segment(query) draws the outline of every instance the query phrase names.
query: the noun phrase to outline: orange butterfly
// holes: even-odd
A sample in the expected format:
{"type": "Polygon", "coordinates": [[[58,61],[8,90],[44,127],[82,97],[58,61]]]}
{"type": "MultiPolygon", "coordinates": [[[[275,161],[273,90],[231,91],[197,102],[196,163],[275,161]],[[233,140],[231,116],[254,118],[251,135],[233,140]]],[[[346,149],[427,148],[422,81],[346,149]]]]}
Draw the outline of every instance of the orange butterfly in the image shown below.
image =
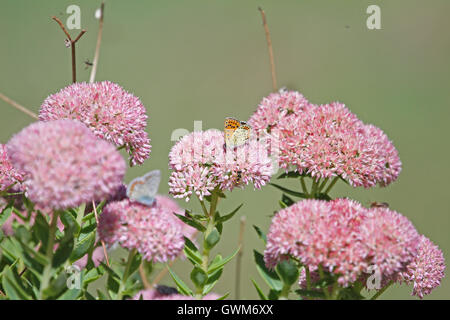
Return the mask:
{"type": "Polygon", "coordinates": [[[225,138],[225,142],[227,147],[236,147],[240,146],[244,144],[249,140],[252,129],[252,127],[244,121],[240,121],[234,118],[228,117],[225,120],[224,126],[225,138]]]}

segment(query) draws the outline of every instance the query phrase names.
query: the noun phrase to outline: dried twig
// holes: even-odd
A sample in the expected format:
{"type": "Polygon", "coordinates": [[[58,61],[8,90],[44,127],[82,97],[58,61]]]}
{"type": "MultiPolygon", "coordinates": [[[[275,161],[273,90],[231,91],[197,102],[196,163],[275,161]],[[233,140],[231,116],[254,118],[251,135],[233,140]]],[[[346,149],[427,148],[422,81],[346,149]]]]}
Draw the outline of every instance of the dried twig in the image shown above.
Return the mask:
{"type": "Polygon", "coordinates": [[[4,95],[5,94],[0,93],[0,99],[1,99],[15,108],[21,111],[26,114],[35,119],[38,119],[38,115],[28,109],[20,104],[4,95]]]}
{"type": "Polygon", "coordinates": [[[100,9],[99,25],[99,29],[98,31],[96,47],[93,61],[92,66],[89,83],[93,83],[94,82],[97,70],[99,56],[100,48],[102,37],[103,26],[104,14],[104,2],[102,2],[100,9]]]}
{"type": "Polygon", "coordinates": [[[244,236],[246,220],[246,216],[242,216],[240,220],[240,228],[239,233],[238,246],[240,249],[237,255],[236,260],[236,267],[235,288],[235,299],[238,300],[240,299],[240,287],[241,273],[242,259],[244,251],[244,236]]]}
{"type": "MultiPolygon", "coordinates": [[[[110,265],[109,260],[107,252],[106,246],[103,240],[101,240],[101,243],[103,248],[104,254],[107,264],[108,268],[110,265]]],[[[97,212],[96,205],[94,201],[92,201],[93,208],[96,222],[98,228],[99,224],[98,216],[97,212]]]]}
{"type": "Polygon", "coordinates": [[[75,45],[78,40],[87,32],[83,29],[75,39],[73,41],[70,35],[59,18],[58,18],[54,16],[51,18],[56,21],[66,35],[70,43],[72,59],[72,82],[75,83],[76,81],[76,62],[75,45]]]}
{"type": "Polygon", "coordinates": [[[262,19],[262,20],[265,32],[267,42],[268,50],[270,61],[272,80],[272,86],[274,91],[277,91],[278,86],[277,85],[276,73],[275,66],[274,57],[271,39],[269,29],[267,24],[266,17],[264,10],[260,7],[258,8],[261,13],[262,19]]]}
{"type": "Polygon", "coordinates": [[[152,287],[152,286],[148,280],[147,277],[144,267],[144,265],[142,262],[139,267],[139,273],[143,283],[144,288],[147,289],[151,289],[152,287]]]}
{"type": "MultiPolygon", "coordinates": [[[[163,267],[165,268],[161,270],[151,283],[150,288],[154,288],[164,277],[168,272],[168,268],[167,267],[163,267]]],[[[175,261],[176,260],[173,260],[169,263],[169,267],[172,267],[175,261]]]]}

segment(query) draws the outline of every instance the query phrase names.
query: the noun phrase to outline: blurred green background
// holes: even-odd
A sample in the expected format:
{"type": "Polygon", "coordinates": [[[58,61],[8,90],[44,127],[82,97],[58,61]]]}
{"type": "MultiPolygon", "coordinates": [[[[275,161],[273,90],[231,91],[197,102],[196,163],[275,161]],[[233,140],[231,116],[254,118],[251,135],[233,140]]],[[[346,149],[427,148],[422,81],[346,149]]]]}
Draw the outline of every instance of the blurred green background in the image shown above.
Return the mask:
{"type": "MultiPolygon", "coordinates": [[[[403,169],[398,181],[386,188],[354,189],[341,183],[332,191],[332,196],[350,196],[367,205],[372,201],[386,201],[396,210],[409,217],[419,230],[441,247],[448,261],[450,253],[449,148],[448,122],[450,114],[450,40],[448,36],[450,4],[448,0],[419,1],[415,0],[381,1],[350,0],[282,1],[222,1],[214,0],[168,1],[131,1],[107,0],[106,5],[104,31],[97,80],[112,80],[140,97],[147,108],[149,119],[148,131],[152,140],[151,158],[142,166],[128,169],[126,181],[151,169],[160,168],[164,173],[159,193],[168,193],[168,153],[173,143],[170,139],[173,129],[184,128],[192,132],[195,119],[203,121],[203,128],[222,128],[225,116],[234,116],[245,121],[254,111],[259,101],[272,90],[265,36],[258,7],[265,9],[272,37],[279,85],[298,90],[314,103],[324,103],[338,100],[344,103],[365,122],[377,125],[385,131],[398,149],[403,163],[403,169]],[[380,4],[382,30],[367,30],[366,25],[366,8],[371,4],[380,4]]],[[[81,8],[81,24],[88,31],[77,45],[78,81],[88,81],[90,70],[84,70],[84,60],[93,58],[98,26],[93,14],[101,1],[46,1],[0,0],[0,92],[37,112],[42,100],[71,82],[70,51],[64,45],[65,36],[50,16],[55,15],[65,22],[69,16],[66,12],[67,5],[78,4],[81,8]]],[[[257,224],[266,232],[271,221],[268,216],[277,209],[280,192],[269,186],[255,192],[252,187],[232,192],[219,208],[225,213],[245,201],[240,213],[247,215],[241,294],[242,298],[258,298],[249,279],[263,284],[253,264],[252,248],[264,249],[251,226],[257,224]]],[[[33,120],[0,100],[0,143],[6,143],[11,136],[33,120]]],[[[225,254],[231,253],[237,245],[239,217],[225,225],[223,241],[218,249],[225,254]]],[[[231,262],[215,291],[234,297],[235,264],[231,262]]],[[[395,286],[381,297],[388,299],[409,299],[411,288],[395,286]]],[[[450,298],[450,280],[448,276],[429,298],[440,299],[450,298]]],[[[177,262],[174,269],[188,281],[187,262],[177,262]]],[[[197,202],[188,203],[180,202],[182,206],[197,209],[197,202]]],[[[167,276],[162,283],[172,284],[167,276]]]]}

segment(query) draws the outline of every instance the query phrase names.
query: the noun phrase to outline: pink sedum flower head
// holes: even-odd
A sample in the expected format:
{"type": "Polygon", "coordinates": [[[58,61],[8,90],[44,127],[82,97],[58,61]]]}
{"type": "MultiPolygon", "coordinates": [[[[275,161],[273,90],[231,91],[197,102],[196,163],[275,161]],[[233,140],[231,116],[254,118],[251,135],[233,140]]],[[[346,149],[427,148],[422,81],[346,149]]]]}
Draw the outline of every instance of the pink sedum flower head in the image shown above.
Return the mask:
{"type": "Polygon", "coordinates": [[[4,191],[12,187],[16,191],[22,189],[23,173],[22,173],[15,169],[11,163],[10,159],[8,155],[6,145],[0,144],[0,191],[4,191]]]}
{"type": "Polygon", "coordinates": [[[355,187],[359,186],[372,187],[378,183],[384,186],[395,180],[399,175],[401,168],[401,163],[396,149],[381,130],[373,126],[364,124],[341,103],[333,103],[312,108],[302,113],[300,117],[284,125],[288,130],[281,133],[280,142],[280,166],[286,169],[292,166],[301,173],[306,173],[315,178],[332,178],[339,176],[355,187]]]}
{"type": "Polygon", "coordinates": [[[405,271],[400,273],[397,280],[400,282],[405,282],[408,284],[413,284],[413,288],[412,295],[415,295],[422,299],[426,295],[430,294],[434,288],[439,286],[444,276],[445,264],[443,253],[431,240],[424,236],[421,237],[418,251],[412,262],[408,265],[405,271]]]}
{"type": "Polygon", "coordinates": [[[318,200],[306,200],[298,202],[278,212],[273,219],[267,237],[267,244],[264,255],[265,262],[269,267],[273,267],[280,261],[292,255],[313,271],[320,265],[327,271],[338,275],[339,285],[346,286],[368,273],[368,266],[375,265],[384,277],[390,277],[404,268],[413,258],[417,249],[419,236],[409,220],[397,213],[387,209],[379,210],[367,209],[358,203],[348,199],[337,199],[329,202],[318,200]]]}
{"type": "Polygon", "coordinates": [[[257,133],[261,134],[261,130],[270,133],[275,129],[283,130],[280,124],[293,120],[301,114],[304,110],[312,107],[312,106],[303,95],[298,92],[281,89],[280,92],[272,93],[267,97],[263,98],[256,111],[249,120],[249,122],[257,133]]]}
{"type": "Polygon", "coordinates": [[[174,145],[169,155],[169,165],[173,171],[169,179],[170,193],[176,198],[186,198],[187,202],[193,194],[198,196],[202,201],[205,196],[209,196],[216,187],[222,190],[230,190],[252,183],[258,189],[265,185],[270,179],[272,172],[272,162],[263,146],[255,140],[250,140],[245,144],[236,148],[226,148],[223,132],[216,130],[209,130],[201,132],[194,132],[185,136],[174,145]]]}
{"type": "Polygon", "coordinates": [[[368,217],[361,225],[360,232],[362,240],[366,248],[368,257],[371,257],[371,263],[376,266],[384,278],[389,277],[403,270],[406,265],[410,263],[416,254],[419,244],[420,236],[410,220],[404,216],[394,211],[387,208],[375,208],[368,209],[368,217]]]}
{"type": "Polygon", "coordinates": [[[383,131],[372,125],[366,125],[361,121],[342,104],[336,102],[319,106],[310,104],[298,92],[280,91],[264,99],[248,122],[257,130],[259,136],[270,133],[271,149],[278,149],[279,165],[287,171],[293,169],[301,173],[309,174],[314,178],[333,178],[339,176],[355,187],[359,186],[372,187],[378,184],[385,186],[396,180],[401,170],[401,163],[396,149],[383,131]]]}
{"type": "Polygon", "coordinates": [[[119,147],[124,147],[130,156],[131,164],[142,164],[149,156],[151,149],[150,140],[146,132],[147,118],[145,107],[138,98],[124,90],[120,85],[107,81],[93,83],[75,83],[48,97],[42,104],[39,115],[39,120],[46,121],[69,118],[81,121],[99,137],[108,141],[119,147]]]}
{"type": "Polygon", "coordinates": [[[126,199],[118,202],[112,202],[106,205],[100,217],[98,230],[101,239],[109,244],[113,244],[117,243],[123,247],[129,249],[136,249],[146,260],[154,262],[165,262],[175,259],[182,251],[184,247],[183,230],[182,225],[176,222],[176,217],[171,216],[155,202],[153,206],[146,206],[126,199]]]}
{"type": "Polygon", "coordinates": [[[117,189],[121,183],[126,169],[126,165],[122,157],[113,145],[96,137],[86,126],[76,120],[56,120],[58,121],[38,122],[30,125],[14,136],[7,145],[11,161],[16,169],[25,173],[26,177],[24,184],[26,188],[26,193],[29,199],[41,207],[51,209],[65,209],[71,207],[76,207],[83,203],[104,200],[117,189]]]}

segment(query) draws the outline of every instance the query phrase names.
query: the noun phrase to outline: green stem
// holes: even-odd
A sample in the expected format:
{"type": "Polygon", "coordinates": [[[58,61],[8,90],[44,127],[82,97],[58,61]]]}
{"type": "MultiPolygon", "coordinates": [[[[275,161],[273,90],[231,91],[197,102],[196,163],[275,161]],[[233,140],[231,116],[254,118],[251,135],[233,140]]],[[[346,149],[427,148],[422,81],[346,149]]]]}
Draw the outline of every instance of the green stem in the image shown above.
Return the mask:
{"type": "Polygon", "coordinates": [[[124,272],[123,276],[120,283],[118,293],[116,298],[117,300],[121,300],[123,296],[123,292],[125,288],[127,280],[130,275],[129,273],[133,259],[137,252],[137,250],[136,249],[132,249],[129,253],[127,263],[124,272]]]}
{"type": "MultiPolygon", "coordinates": [[[[217,188],[212,191],[211,198],[210,208],[209,213],[207,211],[203,201],[200,201],[204,210],[207,220],[206,229],[203,235],[202,263],[201,267],[205,273],[207,273],[210,257],[209,258],[210,250],[206,245],[206,239],[207,237],[215,227],[215,214],[217,206],[219,195],[219,189],[217,188]]],[[[203,297],[204,286],[202,286],[197,288],[195,296],[198,299],[204,298],[203,297]]]]}
{"type": "MultiPolygon", "coordinates": [[[[319,263],[318,270],[320,279],[323,280],[325,277],[322,266],[319,263]]],[[[324,286],[323,291],[327,300],[330,300],[330,294],[328,288],[329,287],[325,287],[324,286]]]]}
{"type": "Polygon", "coordinates": [[[40,298],[42,301],[44,290],[49,286],[51,275],[52,267],[53,253],[54,255],[53,249],[55,241],[56,235],[57,223],[59,211],[54,211],[50,225],[46,250],[46,255],[48,262],[44,268],[39,292],[40,298]]]}
{"type": "Polygon", "coordinates": [[[307,286],[307,290],[311,290],[311,280],[310,271],[308,266],[305,266],[306,282],[307,286]]]}
{"type": "Polygon", "coordinates": [[[309,196],[308,190],[307,189],[306,184],[304,180],[304,179],[303,175],[300,179],[301,184],[303,192],[306,196],[309,196]]]}
{"type": "Polygon", "coordinates": [[[329,178],[325,178],[321,185],[319,186],[318,193],[320,193],[323,189],[329,180],[329,178]]]}
{"type": "Polygon", "coordinates": [[[203,200],[200,200],[200,198],[198,198],[202,208],[203,212],[206,218],[208,215],[209,215],[207,209],[203,200]]]}
{"type": "Polygon", "coordinates": [[[369,299],[371,300],[375,300],[389,288],[394,282],[392,281],[390,281],[386,286],[382,288],[369,299]]]}
{"type": "Polygon", "coordinates": [[[289,285],[284,284],[281,292],[279,296],[280,300],[288,300],[288,298],[291,286],[289,285]]]}
{"type": "Polygon", "coordinates": [[[312,184],[311,192],[310,197],[312,198],[316,198],[317,194],[318,184],[319,186],[319,181],[314,180],[314,178],[311,179],[313,179],[312,184]]]}
{"type": "Polygon", "coordinates": [[[332,300],[337,300],[337,299],[339,295],[339,288],[338,283],[336,280],[333,285],[331,297],[332,300]]]}
{"type": "Polygon", "coordinates": [[[336,183],[338,181],[339,177],[338,176],[334,178],[328,187],[325,191],[324,193],[326,194],[330,193],[329,192],[333,187],[336,183]]]}

